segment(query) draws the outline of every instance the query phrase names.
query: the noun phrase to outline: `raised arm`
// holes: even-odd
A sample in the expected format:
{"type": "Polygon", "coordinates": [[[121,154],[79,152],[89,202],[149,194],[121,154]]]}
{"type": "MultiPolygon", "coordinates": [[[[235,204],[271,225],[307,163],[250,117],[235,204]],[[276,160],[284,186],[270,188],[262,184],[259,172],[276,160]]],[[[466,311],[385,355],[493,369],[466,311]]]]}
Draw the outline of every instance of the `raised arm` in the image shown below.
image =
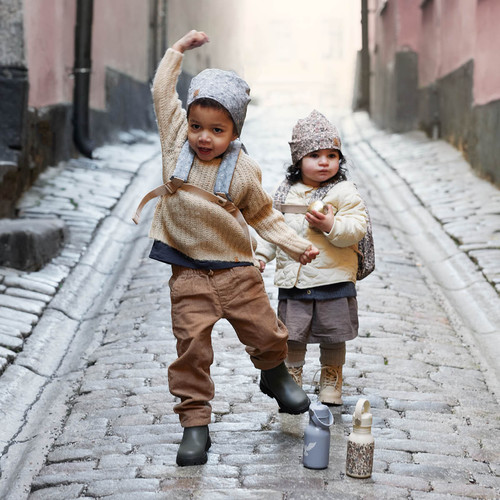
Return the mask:
{"type": "Polygon", "coordinates": [[[179,99],[176,90],[176,85],[181,69],[183,54],[186,50],[190,50],[200,46],[208,42],[208,38],[205,33],[192,30],[175,42],[171,48],[167,50],[159,65],[154,78],[152,90],[154,105],[162,147],[162,149],[167,149],[172,146],[173,141],[177,138],[183,127],[187,130],[187,124],[185,118],[185,112],[179,99]]]}

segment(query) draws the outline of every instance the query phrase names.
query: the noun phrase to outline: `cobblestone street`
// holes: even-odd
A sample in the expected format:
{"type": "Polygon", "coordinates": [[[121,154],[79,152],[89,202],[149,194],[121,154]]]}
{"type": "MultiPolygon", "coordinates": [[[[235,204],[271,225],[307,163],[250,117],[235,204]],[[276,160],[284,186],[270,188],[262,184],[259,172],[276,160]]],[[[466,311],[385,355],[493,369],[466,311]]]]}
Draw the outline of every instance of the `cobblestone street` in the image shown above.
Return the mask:
{"type": "MultiPolygon", "coordinates": [[[[302,466],[303,433],[309,416],[279,414],[277,404],[259,391],[259,375],[228,322],[220,321],[212,332],[215,357],[212,374],[216,389],[210,433],[213,442],[205,466],[177,467],[174,462],[182,433],[168,388],[167,365],[175,359],[175,342],[171,332],[168,282],[171,268],[148,258],[150,243],[147,237],[154,202],[147,207],[137,228],[129,220],[139,195],[158,184],[160,154],[150,142],[132,191],[123,187],[126,200],[104,220],[119,219],[109,232],[121,248],[112,254],[104,231],[98,232],[97,247],[91,245],[81,259],[90,259],[89,253],[97,252],[82,283],[71,295],[49,294],[30,324],[37,324],[43,341],[26,345],[0,377],[0,408],[12,433],[4,432],[0,498],[42,500],[101,498],[112,500],[145,499],[347,499],[419,499],[470,498],[491,499],[500,498],[500,408],[498,400],[499,267],[498,237],[500,196],[498,190],[476,178],[467,181],[431,171],[432,159],[453,148],[415,135],[391,136],[371,128],[365,115],[328,116],[340,125],[351,175],[369,206],[376,248],[376,271],[358,284],[360,336],[347,344],[347,359],[344,374],[344,406],[331,408],[336,421],[331,429],[330,465],[326,470],[310,470],[302,466]],[[345,475],[346,444],[355,404],[360,397],[368,397],[372,408],[375,443],[374,469],[372,478],[358,481],[345,475]],[[32,383],[22,398],[34,400],[16,412],[7,408],[13,388],[5,383],[26,367],[24,383],[32,383]],[[483,193],[476,222],[467,198],[455,202],[451,196],[459,187],[483,193]],[[57,342],[68,346],[53,362],[47,354],[57,342]],[[443,208],[439,182],[447,181],[448,211],[443,208]],[[466,222],[475,239],[457,222],[467,207],[470,217],[466,222]],[[103,284],[87,297],[96,274],[102,276],[103,284]],[[31,425],[14,430],[20,413],[31,425]],[[448,248],[450,253],[441,259],[438,249],[448,248]],[[422,166],[427,184],[416,174],[422,166]],[[386,175],[382,164],[395,166],[386,175]],[[43,322],[51,319],[50,328],[43,330],[43,322]],[[15,452],[19,443],[32,443],[15,452]],[[425,230],[415,230],[416,219],[425,230]],[[123,264],[106,266],[112,260],[123,264]],[[397,189],[402,184],[409,194],[397,189]]],[[[262,165],[264,186],[270,191],[283,176],[293,122],[309,112],[251,109],[242,136],[250,154],[262,165]]],[[[315,400],[314,376],[319,367],[317,346],[312,346],[307,353],[304,380],[310,399],[315,400]]],[[[274,265],[268,265],[263,277],[273,305],[277,306],[277,292],[273,284],[274,265]]]]}

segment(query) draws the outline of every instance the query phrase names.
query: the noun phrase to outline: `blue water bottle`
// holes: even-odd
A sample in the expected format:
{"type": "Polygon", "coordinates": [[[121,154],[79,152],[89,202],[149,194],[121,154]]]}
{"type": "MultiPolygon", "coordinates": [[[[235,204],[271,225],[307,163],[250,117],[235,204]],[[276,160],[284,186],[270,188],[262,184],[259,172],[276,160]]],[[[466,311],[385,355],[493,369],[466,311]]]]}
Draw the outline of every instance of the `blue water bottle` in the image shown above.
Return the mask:
{"type": "Polygon", "coordinates": [[[306,468],[315,469],[324,469],[328,467],[329,461],[330,437],[330,427],[333,423],[334,419],[332,414],[327,406],[318,401],[311,403],[309,410],[310,420],[304,434],[303,464],[306,468]]]}

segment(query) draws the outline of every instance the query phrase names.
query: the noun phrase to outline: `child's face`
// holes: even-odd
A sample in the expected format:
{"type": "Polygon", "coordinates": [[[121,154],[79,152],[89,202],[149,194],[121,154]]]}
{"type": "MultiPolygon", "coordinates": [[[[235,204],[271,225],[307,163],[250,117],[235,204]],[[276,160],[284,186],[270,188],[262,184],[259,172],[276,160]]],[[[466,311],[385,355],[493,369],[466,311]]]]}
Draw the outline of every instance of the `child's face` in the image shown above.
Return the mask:
{"type": "Polygon", "coordinates": [[[238,137],[234,132],[233,122],[224,110],[198,106],[194,103],[190,108],[188,120],[188,143],[201,161],[209,161],[223,154],[227,149],[230,143],[238,137]]]}
{"type": "Polygon", "coordinates": [[[339,164],[340,156],[338,150],[334,149],[321,149],[310,153],[303,157],[301,161],[301,170],[302,182],[307,185],[314,187],[318,187],[322,183],[328,180],[335,175],[336,175],[339,169],[339,164]]]}

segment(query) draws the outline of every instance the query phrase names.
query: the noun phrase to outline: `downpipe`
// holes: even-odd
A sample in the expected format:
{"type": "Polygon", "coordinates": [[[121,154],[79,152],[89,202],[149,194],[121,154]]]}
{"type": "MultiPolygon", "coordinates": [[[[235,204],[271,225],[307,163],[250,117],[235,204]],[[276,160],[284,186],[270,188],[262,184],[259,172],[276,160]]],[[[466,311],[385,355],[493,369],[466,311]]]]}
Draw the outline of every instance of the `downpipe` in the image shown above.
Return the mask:
{"type": "Polygon", "coordinates": [[[75,56],[73,72],[74,78],[73,109],[73,138],[75,145],[80,153],[88,158],[92,158],[93,148],[93,144],[89,136],[89,96],[90,86],[91,64],[92,23],[93,19],[93,0],[77,0],[77,10],[75,30],[75,56]]]}

